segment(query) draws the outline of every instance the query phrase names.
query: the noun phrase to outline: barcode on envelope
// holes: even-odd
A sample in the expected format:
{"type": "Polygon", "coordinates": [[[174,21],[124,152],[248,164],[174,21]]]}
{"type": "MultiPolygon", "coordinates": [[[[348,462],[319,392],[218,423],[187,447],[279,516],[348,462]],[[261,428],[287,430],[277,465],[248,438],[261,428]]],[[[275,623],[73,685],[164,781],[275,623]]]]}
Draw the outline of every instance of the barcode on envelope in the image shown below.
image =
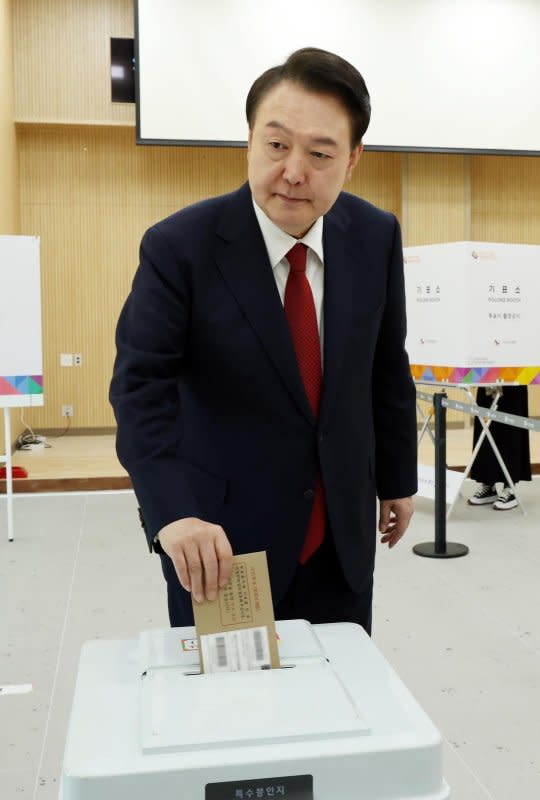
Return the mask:
{"type": "Polygon", "coordinates": [[[265,653],[264,648],[264,643],[262,631],[261,629],[254,629],[253,632],[255,651],[256,660],[259,662],[263,661],[265,653]]]}
{"type": "Polygon", "coordinates": [[[224,636],[217,636],[215,641],[217,661],[218,667],[223,668],[227,667],[228,661],[226,642],[224,636]]]}
{"type": "Polygon", "coordinates": [[[268,630],[264,625],[256,628],[252,628],[202,635],[201,640],[201,646],[205,672],[225,672],[270,668],[270,654],[268,630]]]}

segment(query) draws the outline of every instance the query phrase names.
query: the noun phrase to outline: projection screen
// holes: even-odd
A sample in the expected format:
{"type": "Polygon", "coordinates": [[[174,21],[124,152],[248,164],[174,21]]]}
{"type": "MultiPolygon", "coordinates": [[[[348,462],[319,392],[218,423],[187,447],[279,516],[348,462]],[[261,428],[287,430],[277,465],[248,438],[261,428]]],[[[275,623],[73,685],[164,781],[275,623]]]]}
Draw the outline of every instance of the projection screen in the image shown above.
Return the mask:
{"type": "Polygon", "coordinates": [[[254,79],[267,68],[283,62],[290,53],[300,47],[315,46],[334,51],[353,63],[364,75],[372,100],[372,120],[364,140],[367,149],[380,150],[522,154],[540,155],[540,2],[536,0],[313,0],[273,0],[269,3],[252,0],[137,0],[136,5],[137,142],[143,144],[187,144],[236,146],[246,144],[247,134],[244,107],[246,94],[254,79]]]}

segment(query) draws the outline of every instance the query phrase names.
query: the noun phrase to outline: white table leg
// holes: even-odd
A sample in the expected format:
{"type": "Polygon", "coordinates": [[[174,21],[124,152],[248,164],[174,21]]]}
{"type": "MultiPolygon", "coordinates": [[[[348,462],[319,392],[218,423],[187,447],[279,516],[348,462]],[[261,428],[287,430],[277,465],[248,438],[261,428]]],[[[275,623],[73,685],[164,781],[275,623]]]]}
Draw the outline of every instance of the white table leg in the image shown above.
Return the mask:
{"type": "Polygon", "coordinates": [[[6,496],[7,518],[8,540],[13,541],[14,537],[13,514],[13,494],[12,471],[11,442],[10,407],[4,408],[4,422],[5,442],[6,458],[5,456],[6,470],[6,496]]]}

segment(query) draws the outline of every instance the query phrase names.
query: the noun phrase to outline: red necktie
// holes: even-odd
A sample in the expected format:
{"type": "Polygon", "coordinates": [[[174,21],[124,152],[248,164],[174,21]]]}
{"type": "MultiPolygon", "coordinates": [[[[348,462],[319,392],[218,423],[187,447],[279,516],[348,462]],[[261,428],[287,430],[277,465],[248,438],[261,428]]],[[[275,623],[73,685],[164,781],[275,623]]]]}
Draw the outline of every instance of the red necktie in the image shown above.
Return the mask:
{"type": "MultiPolygon", "coordinates": [[[[316,419],[318,418],[322,376],[320,341],[315,307],[312,292],[306,274],[307,245],[298,242],[288,253],[286,257],[290,265],[290,269],[285,291],[284,307],[292,337],[298,364],[309,403],[316,419]]],[[[300,559],[301,564],[305,563],[322,543],[325,531],[325,508],[322,481],[318,476],[313,507],[300,559]]]]}

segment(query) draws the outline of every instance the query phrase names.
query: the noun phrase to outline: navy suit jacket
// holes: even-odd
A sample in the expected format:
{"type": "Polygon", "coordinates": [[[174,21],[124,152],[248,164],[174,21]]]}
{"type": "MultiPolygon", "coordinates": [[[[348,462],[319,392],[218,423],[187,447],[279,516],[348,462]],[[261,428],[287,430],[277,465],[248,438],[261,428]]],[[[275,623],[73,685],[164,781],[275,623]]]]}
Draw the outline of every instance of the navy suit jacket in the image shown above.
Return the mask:
{"type": "Polygon", "coordinates": [[[310,515],[318,471],[322,474],[329,522],[346,579],[355,591],[361,591],[372,577],[376,539],[375,498],[399,498],[415,494],[417,481],[415,391],[404,346],[406,331],[402,247],[397,218],[352,195],[342,193],[324,219],[324,336],[323,381],[319,420],[314,418],[306,397],[284,311],[247,184],[235,192],[190,206],[151,227],[142,238],[139,267],[117,326],[117,353],[110,395],[118,423],[117,453],[130,475],[144,517],[149,544],[164,525],[183,517],[197,517],[223,526],[235,553],[266,550],[275,602],[282,597],[295,571],[310,515]]]}

